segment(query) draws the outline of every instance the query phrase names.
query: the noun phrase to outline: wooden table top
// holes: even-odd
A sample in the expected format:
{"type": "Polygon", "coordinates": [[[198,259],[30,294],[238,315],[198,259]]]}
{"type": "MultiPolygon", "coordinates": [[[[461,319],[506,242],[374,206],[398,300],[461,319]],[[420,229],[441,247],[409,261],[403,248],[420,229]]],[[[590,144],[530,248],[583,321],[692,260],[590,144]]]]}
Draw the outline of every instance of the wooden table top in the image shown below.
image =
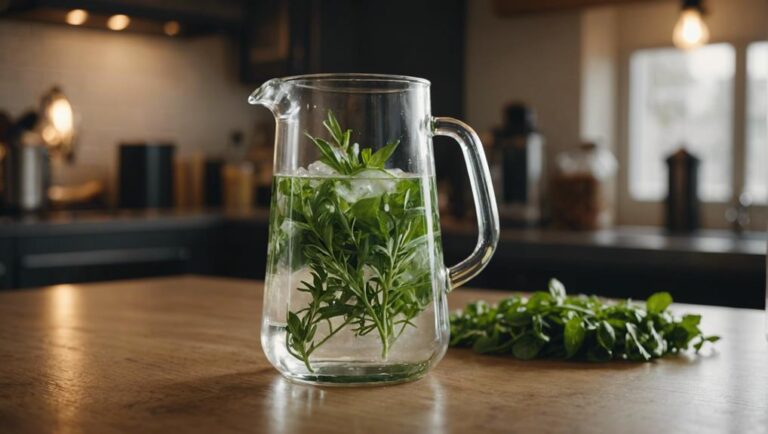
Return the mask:
{"type": "MultiPolygon", "coordinates": [[[[550,361],[523,362],[504,357],[477,355],[468,350],[450,349],[441,363],[421,381],[394,386],[363,388],[322,388],[293,384],[284,379],[267,363],[259,344],[261,283],[194,276],[65,286],[0,293],[0,432],[182,432],[369,433],[420,432],[623,432],[768,432],[768,348],[762,311],[698,306],[676,306],[684,311],[703,314],[704,332],[723,336],[716,349],[698,357],[673,357],[646,364],[622,362],[596,364],[550,361]]],[[[448,296],[453,309],[476,298],[497,299],[503,293],[459,290],[448,296]]]]}

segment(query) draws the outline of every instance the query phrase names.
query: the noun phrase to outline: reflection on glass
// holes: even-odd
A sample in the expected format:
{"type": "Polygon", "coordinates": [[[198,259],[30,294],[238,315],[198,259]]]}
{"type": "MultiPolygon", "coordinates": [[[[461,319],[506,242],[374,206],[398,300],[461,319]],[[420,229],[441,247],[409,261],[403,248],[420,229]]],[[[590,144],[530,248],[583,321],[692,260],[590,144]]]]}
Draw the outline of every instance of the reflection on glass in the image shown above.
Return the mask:
{"type": "MultiPolygon", "coordinates": [[[[292,433],[311,427],[322,431],[321,427],[332,427],[340,432],[354,431],[368,432],[380,427],[381,420],[353,408],[346,410],[350,405],[356,407],[355,403],[365,401],[369,403],[371,411],[385,418],[394,417],[401,414],[409,413],[408,423],[416,427],[430,427],[425,433],[433,432],[438,433],[446,431],[445,393],[439,380],[434,376],[428,376],[419,382],[401,386],[404,394],[409,398],[393,401],[390,396],[391,389],[386,387],[362,388],[322,388],[294,383],[277,375],[269,387],[268,398],[264,401],[267,408],[265,414],[269,415],[269,433],[292,433]]],[[[406,427],[398,425],[401,429],[406,427]]]]}
{"type": "Polygon", "coordinates": [[[749,45],[747,51],[747,104],[746,143],[746,168],[745,191],[750,194],[754,202],[761,203],[768,202],[768,160],[768,130],[766,126],[768,122],[768,42],[757,42],[749,45]]]}
{"type": "Polygon", "coordinates": [[[633,199],[655,201],[662,199],[667,194],[667,180],[664,159],[682,145],[702,160],[700,175],[700,197],[706,201],[725,201],[731,197],[731,177],[733,90],[735,66],[735,49],[729,44],[711,44],[690,52],[669,48],[647,49],[634,52],[630,61],[629,174],[629,189],[633,199]]]}

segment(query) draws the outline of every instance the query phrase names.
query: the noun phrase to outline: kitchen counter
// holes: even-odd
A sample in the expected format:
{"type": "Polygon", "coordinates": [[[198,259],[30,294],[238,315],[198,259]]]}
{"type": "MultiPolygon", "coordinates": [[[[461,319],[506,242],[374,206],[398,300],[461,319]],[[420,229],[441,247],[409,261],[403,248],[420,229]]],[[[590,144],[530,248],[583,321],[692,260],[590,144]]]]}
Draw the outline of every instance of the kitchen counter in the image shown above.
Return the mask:
{"type": "MultiPolygon", "coordinates": [[[[768,233],[748,232],[740,235],[720,230],[705,230],[685,235],[669,235],[661,228],[620,227],[602,231],[573,232],[544,229],[503,229],[497,251],[486,270],[470,284],[486,288],[531,291],[543,288],[550,277],[557,277],[566,282],[572,292],[595,292],[606,296],[643,298],[656,291],[669,290],[681,301],[757,308],[765,304],[765,257],[768,233]],[[723,287],[738,287],[740,292],[722,292],[723,287]]],[[[0,288],[37,286],[54,283],[139,277],[186,272],[263,279],[269,210],[257,209],[248,212],[188,211],[54,212],[42,217],[28,217],[20,219],[0,218],[0,288]],[[102,267],[96,275],[88,271],[73,276],[78,265],[102,267]],[[152,268],[145,258],[159,257],[165,264],[152,268]],[[115,264],[127,264],[121,274],[114,274],[115,264]]],[[[454,264],[469,254],[476,243],[475,223],[444,218],[442,234],[446,264],[454,264]]]]}
{"type": "MultiPolygon", "coordinates": [[[[282,378],[266,361],[259,344],[262,287],[260,282],[185,276],[181,277],[60,286],[0,294],[0,432],[274,432],[278,433],[515,432],[649,433],[654,432],[766,432],[768,428],[768,345],[765,339],[764,311],[676,304],[675,311],[703,314],[704,333],[722,335],[722,340],[698,357],[688,354],[647,363],[614,362],[601,364],[550,361],[517,361],[511,358],[478,355],[463,349],[450,349],[441,363],[422,380],[397,386],[364,388],[323,388],[294,384],[282,378]]],[[[476,298],[497,299],[505,293],[460,289],[448,296],[452,309],[476,298]]]]}

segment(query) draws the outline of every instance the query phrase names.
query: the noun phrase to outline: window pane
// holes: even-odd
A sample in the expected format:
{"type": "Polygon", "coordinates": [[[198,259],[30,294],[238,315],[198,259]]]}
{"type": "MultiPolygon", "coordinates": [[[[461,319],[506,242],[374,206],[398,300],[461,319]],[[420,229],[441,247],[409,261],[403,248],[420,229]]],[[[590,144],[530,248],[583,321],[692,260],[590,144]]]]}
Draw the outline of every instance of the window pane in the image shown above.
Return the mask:
{"type": "Polygon", "coordinates": [[[699,172],[699,194],[703,201],[727,201],[731,198],[732,110],[735,51],[730,44],[712,44],[687,52],[671,48],[639,50],[632,55],[630,62],[629,170],[629,190],[633,199],[655,201],[663,199],[667,192],[667,180],[666,157],[682,146],[702,160],[699,172]]]}
{"type": "Polygon", "coordinates": [[[768,202],[768,131],[766,127],[768,120],[767,104],[768,100],[768,42],[758,42],[749,45],[747,51],[747,102],[746,147],[746,174],[745,191],[751,194],[755,202],[764,203],[768,202]]]}

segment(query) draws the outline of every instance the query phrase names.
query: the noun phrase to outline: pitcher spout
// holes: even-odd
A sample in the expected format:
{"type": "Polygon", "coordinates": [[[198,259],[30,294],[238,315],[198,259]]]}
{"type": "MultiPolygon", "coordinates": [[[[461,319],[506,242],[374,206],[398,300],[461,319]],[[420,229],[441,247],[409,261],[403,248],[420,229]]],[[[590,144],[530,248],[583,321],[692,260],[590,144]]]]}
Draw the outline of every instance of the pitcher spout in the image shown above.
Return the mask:
{"type": "Polygon", "coordinates": [[[292,114],[295,110],[295,104],[292,103],[289,90],[289,85],[282,80],[278,79],[270,79],[264,83],[250,94],[248,101],[251,105],[261,105],[267,108],[277,117],[282,117],[292,114]]]}

